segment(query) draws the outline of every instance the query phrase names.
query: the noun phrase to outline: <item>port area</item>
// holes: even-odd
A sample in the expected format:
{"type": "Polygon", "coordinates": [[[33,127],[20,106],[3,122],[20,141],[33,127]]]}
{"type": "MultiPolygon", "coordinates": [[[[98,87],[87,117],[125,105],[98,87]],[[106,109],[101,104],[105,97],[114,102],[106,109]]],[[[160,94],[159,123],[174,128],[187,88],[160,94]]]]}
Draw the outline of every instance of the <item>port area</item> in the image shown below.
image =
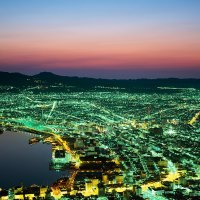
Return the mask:
{"type": "Polygon", "coordinates": [[[118,88],[102,89],[82,92],[77,91],[65,92],[50,92],[43,95],[37,92],[27,93],[27,89],[15,94],[10,93],[2,94],[0,99],[1,107],[0,127],[1,131],[7,130],[29,132],[36,135],[28,142],[32,145],[42,142],[51,145],[52,155],[49,164],[49,170],[62,171],[68,171],[69,175],[64,176],[48,186],[39,186],[4,189],[0,190],[1,199],[8,199],[9,194],[19,199],[26,198],[45,198],[46,195],[56,199],[67,198],[97,198],[101,197],[118,199],[122,198],[145,199],[195,198],[199,196],[198,186],[200,177],[199,148],[200,130],[199,115],[200,91],[195,89],[187,88],[177,90],[161,88],[162,93],[148,92],[125,92],[118,88]]]}

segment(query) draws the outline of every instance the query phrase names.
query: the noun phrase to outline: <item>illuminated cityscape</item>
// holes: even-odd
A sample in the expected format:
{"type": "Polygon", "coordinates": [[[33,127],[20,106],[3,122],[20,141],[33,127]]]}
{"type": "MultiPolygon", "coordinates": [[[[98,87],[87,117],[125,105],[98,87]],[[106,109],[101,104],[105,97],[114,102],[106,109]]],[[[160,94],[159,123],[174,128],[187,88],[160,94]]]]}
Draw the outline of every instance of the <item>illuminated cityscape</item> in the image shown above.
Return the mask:
{"type": "Polygon", "coordinates": [[[1,131],[28,132],[34,134],[29,140],[30,146],[41,142],[51,144],[52,158],[49,162],[49,170],[66,171],[66,175],[46,186],[17,186],[6,190],[2,188],[0,192],[1,199],[16,199],[32,198],[73,199],[193,199],[199,197],[200,167],[199,158],[200,116],[200,92],[198,88],[188,88],[158,87],[156,92],[150,88],[143,88],[146,92],[137,91],[131,92],[125,88],[115,87],[96,86],[84,91],[76,86],[59,83],[53,83],[47,86],[44,81],[37,78],[34,86],[15,87],[11,86],[1,86],[0,103],[0,115],[1,131]]]}
{"type": "Polygon", "coordinates": [[[148,200],[200,200],[200,11],[200,0],[4,0],[0,0],[0,200],[148,200]]]}

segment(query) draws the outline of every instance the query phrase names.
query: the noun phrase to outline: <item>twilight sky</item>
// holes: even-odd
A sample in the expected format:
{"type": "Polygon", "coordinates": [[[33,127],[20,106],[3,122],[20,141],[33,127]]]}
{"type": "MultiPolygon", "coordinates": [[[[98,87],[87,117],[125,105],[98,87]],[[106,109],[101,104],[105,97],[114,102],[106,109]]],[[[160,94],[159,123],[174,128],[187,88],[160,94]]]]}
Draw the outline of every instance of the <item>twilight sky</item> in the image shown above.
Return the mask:
{"type": "Polygon", "coordinates": [[[8,0],[2,0],[0,3],[0,71],[5,71],[20,72],[28,74],[33,74],[43,71],[51,71],[58,74],[74,76],[85,76],[102,78],[145,78],[180,77],[200,77],[200,0],[8,0]]]}

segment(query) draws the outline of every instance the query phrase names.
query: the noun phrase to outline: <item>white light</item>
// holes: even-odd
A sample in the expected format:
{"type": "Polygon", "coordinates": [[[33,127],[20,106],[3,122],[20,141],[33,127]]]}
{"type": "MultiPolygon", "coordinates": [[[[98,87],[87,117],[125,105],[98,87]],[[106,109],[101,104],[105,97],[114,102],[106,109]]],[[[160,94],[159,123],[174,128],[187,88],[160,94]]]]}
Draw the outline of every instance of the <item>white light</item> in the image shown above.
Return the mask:
{"type": "Polygon", "coordinates": [[[176,133],[172,128],[171,126],[167,132],[169,135],[174,135],[176,133]]]}

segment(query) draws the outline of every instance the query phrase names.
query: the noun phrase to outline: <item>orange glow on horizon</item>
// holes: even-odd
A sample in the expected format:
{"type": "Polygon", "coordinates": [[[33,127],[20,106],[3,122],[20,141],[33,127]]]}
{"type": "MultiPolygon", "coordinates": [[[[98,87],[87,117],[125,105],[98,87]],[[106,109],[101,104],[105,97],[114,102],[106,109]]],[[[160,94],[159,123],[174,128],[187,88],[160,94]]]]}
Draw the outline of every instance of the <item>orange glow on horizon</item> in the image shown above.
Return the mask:
{"type": "Polygon", "coordinates": [[[128,33],[119,33],[114,36],[109,33],[100,33],[96,31],[92,33],[83,32],[81,36],[77,34],[59,34],[61,35],[42,33],[26,33],[23,38],[22,36],[4,38],[0,39],[0,65],[23,66],[34,66],[37,68],[50,69],[56,67],[63,68],[83,68],[85,67],[94,69],[97,68],[108,69],[129,68],[133,68],[141,67],[145,69],[166,67],[171,68],[177,67],[178,68],[192,66],[198,68],[200,65],[200,44],[196,33],[190,33],[194,38],[187,39],[188,35],[175,35],[169,32],[159,31],[155,31],[150,34],[141,34],[137,31],[133,31],[128,33]]]}

